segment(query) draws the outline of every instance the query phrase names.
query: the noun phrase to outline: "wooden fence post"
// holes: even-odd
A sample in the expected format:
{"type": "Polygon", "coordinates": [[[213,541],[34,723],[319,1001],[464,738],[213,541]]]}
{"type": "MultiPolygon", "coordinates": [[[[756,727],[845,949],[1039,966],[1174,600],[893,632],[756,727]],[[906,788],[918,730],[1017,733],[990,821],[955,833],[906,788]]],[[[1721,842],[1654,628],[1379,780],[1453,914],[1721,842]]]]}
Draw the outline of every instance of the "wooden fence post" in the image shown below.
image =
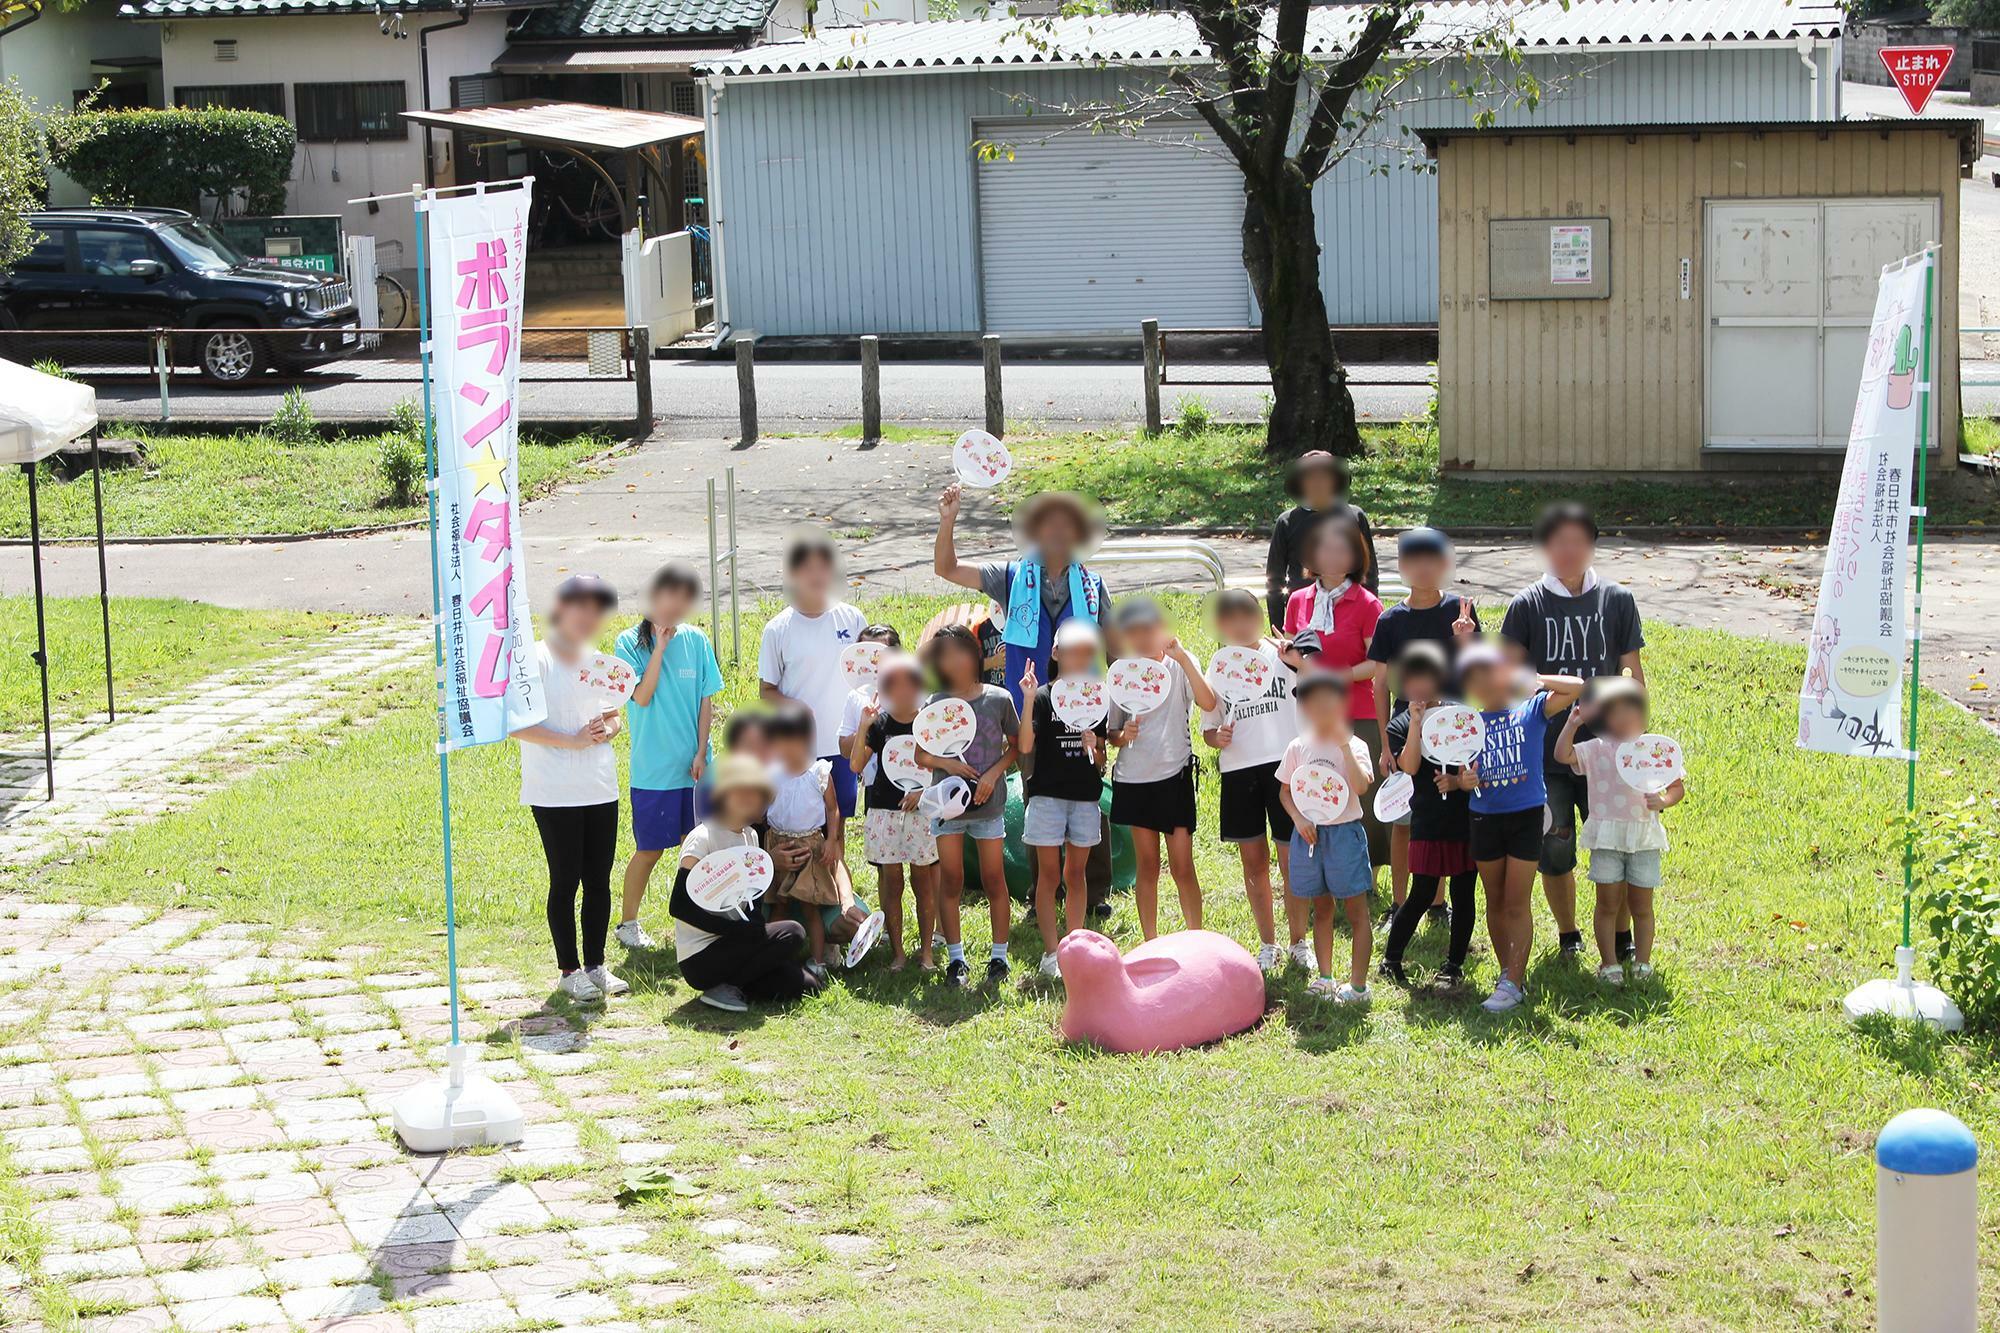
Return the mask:
{"type": "Polygon", "coordinates": [[[740,431],[741,443],[747,445],[757,442],[759,431],[754,366],[754,340],[739,335],[734,344],[739,399],[740,431]]]}
{"type": "Polygon", "coordinates": [[[861,363],[862,437],[864,443],[871,444],[878,442],[881,436],[881,416],[879,338],[875,335],[863,335],[860,340],[861,363]]]}
{"type": "Polygon", "coordinates": [[[990,334],[981,337],[984,366],[984,399],[985,429],[996,438],[1004,435],[1004,407],[1002,391],[1002,369],[1000,337],[990,334]]]}
{"type": "Polygon", "coordinates": [[[1144,385],[1143,394],[1145,429],[1150,434],[1158,434],[1163,428],[1160,393],[1160,364],[1161,344],[1159,320],[1146,319],[1142,321],[1142,336],[1144,385]]]}
{"type": "Polygon", "coordinates": [[[651,376],[651,344],[649,327],[635,326],[629,329],[635,388],[635,435],[642,441],[651,435],[654,422],[654,397],[651,376]]]}

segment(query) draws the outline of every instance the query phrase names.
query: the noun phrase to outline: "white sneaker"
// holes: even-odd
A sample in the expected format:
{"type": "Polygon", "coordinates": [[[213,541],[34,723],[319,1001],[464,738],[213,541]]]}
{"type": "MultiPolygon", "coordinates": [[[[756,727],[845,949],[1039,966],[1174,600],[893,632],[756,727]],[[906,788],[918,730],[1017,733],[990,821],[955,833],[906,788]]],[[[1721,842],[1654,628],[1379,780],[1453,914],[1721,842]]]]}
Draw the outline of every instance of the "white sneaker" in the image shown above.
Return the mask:
{"type": "Polygon", "coordinates": [[[643,928],[637,920],[620,922],[616,929],[615,937],[620,944],[629,950],[650,950],[658,948],[658,944],[643,928]]]}
{"type": "Polygon", "coordinates": [[[1299,940],[1290,947],[1290,958],[1292,963],[1309,971],[1314,970],[1317,966],[1316,957],[1312,943],[1308,940],[1299,940]]]}
{"type": "Polygon", "coordinates": [[[586,969],[585,973],[604,995],[613,996],[629,993],[630,989],[629,984],[609,971],[604,965],[586,969]]]}
{"type": "Polygon", "coordinates": [[[1039,972],[1045,977],[1060,981],[1062,976],[1056,952],[1051,951],[1043,953],[1039,965],[1039,972]]]}
{"type": "Polygon", "coordinates": [[[1330,978],[1322,977],[1315,977],[1308,985],[1307,992],[1322,999],[1333,999],[1337,998],[1340,986],[1330,978]]]}
{"type": "Polygon", "coordinates": [[[1626,980],[1624,967],[1620,965],[1603,965],[1598,968],[1596,975],[1599,983],[1610,987],[1622,987],[1626,980]]]}
{"type": "Polygon", "coordinates": [[[948,947],[948,942],[941,932],[934,932],[931,938],[931,944],[934,951],[945,951],[948,947]]]}
{"type": "Polygon", "coordinates": [[[1258,953],[1258,962],[1261,970],[1267,973],[1272,973],[1281,970],[1285,956],[1275,944],[1263,944],[1258,953]]]}
{"type": "Polygon", "coordinates": [[[1350,983],[1342,983],[1333,996],[1337,1003],[1366,1005],[1372,1003],[1372,995],[1369,989],[1365,987],[1357,989],[1350,983]]]}
{"type": "Polygon", "coordinates": [[[586,972],[581,970],[563,975],[557,988],[574,1001],[581,1003],[589,1003],[603,998],[603,993],[586,972]]]}
{"type": "Polygon", "coordinates": [[[1631,966],[1631,974],[1633,982],[1643,982],[1649,980],[1654,974],[1654,967],[1649,963],[1634,962],[1631,966]]]}
{"type": "Polygon", "coordinates": [[[1525,1000],[1525,993],[1519,986],[1503,977],[1496,986],[1494,992],[1482,1004],[1481,1008],[1490,1013],[1501,1013],[1510,1011],[1520,1006],[1525,1000]]]}

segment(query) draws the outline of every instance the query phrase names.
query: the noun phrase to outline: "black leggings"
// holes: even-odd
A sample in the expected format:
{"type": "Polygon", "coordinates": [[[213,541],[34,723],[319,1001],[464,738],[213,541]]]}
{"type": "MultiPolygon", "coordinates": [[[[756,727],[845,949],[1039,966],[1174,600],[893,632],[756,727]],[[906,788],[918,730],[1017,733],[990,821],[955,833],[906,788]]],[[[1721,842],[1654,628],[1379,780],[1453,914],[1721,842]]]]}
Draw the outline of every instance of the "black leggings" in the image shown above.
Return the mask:
{"type": "MultiPolygon", "coordinates": [[[[1439,881],[1438,875],[1412,875],[1410,890],[1402,906],[1397,909],[1391,923],[1384,956],[1386,963],[1400,966],[1405,951],[1427,911],[1435,902],[1439,881]]],[[[1450,877],[1449,892],[1451,909],[1450,936],[1445,968],[1453,973],[1462,972],[1475,924],[1477,871],[1467,871],[1450,877]]]]}
{"type": "Polygon", "coordinates": [[[583,966],[602,966],[611,907],[609,878],[615,856],[620,806],[616,800],[597,805],[569,807],[531,806],[550,871],[546,915],[559,966],[566,974],[583,966]],[[581,892],[582,960],[579,956],[576,919],[578,888],[581,892]]]}
{"type": "Polygon", "coordinates": [[[805,965],[807,937],[804,927],[794,920],[766,922],[760,930],[740,931],[717,937],[697,953],[679,960],[684,981],[703,992],[722,985],[736,985],[750,1000],[793,1001],[819,988],[819,982],[805,965]]]}

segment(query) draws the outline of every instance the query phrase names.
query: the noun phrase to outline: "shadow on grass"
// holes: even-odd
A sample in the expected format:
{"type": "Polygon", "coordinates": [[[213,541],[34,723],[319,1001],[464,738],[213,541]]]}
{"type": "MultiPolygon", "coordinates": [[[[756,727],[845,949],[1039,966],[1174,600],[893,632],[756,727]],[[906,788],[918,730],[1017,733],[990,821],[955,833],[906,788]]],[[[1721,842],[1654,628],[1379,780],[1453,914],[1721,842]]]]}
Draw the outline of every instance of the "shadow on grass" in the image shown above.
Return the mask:
{"type": "Polygon", "coordinates": [[[2000,1035],[1975,1032],[1945,1033],[1926,1024],[1892,1018],[1886,1015],[1870,1015],[1853,1024],[1860,1044],[1877,1057],[1959,1096],[1980,1091],[1970,1086],[1974,1071],[1989,1071],[2000,1062],[2000,1035]]]}

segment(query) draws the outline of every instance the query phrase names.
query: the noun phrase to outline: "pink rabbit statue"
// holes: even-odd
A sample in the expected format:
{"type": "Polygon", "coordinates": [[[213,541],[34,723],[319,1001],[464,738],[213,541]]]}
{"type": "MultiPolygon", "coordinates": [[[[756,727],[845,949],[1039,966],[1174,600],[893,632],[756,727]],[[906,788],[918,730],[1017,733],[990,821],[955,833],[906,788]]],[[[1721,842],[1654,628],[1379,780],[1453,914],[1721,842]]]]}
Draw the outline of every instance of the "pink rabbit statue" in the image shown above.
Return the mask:
{"type": "Polygon", "coordinates": [[[1159,936],[1121,958],[1116,944],[1102,934],[1084,930],[1070,933],[1057,949],[1067,996],[1060,1030],[1068,1041],[1088,1040],[1107,1050],[1124,1053],[1168,1051],[1218,1040],[1256,1025],[1265,1011],[1265,982],[1254,957],[1236,941],[1212,931],[1182,931],[1159,936]]]}

